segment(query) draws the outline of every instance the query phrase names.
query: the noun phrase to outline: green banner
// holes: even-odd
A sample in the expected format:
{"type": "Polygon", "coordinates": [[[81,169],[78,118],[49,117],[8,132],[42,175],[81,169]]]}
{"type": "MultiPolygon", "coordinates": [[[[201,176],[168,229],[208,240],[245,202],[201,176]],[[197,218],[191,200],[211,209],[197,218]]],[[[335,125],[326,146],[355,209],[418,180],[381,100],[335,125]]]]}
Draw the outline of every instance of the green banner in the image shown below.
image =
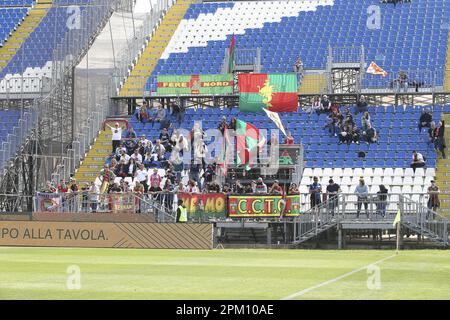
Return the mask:
{"type": "Polygon", "coordinates": [[[280,217],[280,215],[285,216],[295,216],[300,214],[300,195],[290,195],[285,197],[279,196],[260,196],[256,195],[238,196],[230,195],[228,198],[228,207],[229,217],[280,217]]]}
{"type": "Polygon", "coordinates": [[[157,76],[157,94],[164,95],[221,95],[232,94],[234,85],[233,76],[232,74],[221,74],[217,75],[190,75],[168,76],[170,75],[157,76]]]}

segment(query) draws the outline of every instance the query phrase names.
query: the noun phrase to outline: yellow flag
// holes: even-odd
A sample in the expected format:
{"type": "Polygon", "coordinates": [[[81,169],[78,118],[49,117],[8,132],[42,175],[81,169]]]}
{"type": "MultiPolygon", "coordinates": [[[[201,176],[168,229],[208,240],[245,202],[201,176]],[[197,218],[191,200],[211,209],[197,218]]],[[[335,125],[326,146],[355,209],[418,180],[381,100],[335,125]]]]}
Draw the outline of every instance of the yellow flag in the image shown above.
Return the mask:
{"type": "Polygon", "coordinates": [[[397,223],[400,223],[401,219],[400,209],[398,209],[396,216],[394,220],[393,225],[395,227],[397,223]]]}

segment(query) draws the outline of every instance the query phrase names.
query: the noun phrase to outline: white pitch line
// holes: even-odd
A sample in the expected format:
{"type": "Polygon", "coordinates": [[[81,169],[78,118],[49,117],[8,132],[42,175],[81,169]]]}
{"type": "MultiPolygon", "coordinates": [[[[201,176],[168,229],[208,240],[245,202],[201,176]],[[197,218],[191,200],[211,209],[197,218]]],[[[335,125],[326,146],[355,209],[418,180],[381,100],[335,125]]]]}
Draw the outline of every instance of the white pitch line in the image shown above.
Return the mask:
{"type": "Polygon", "coordinates": [[[393,254],[395,255],[392,255],[377,261],[366,266],[364,266],[332,279],[329,280],[308,288],[302,290],[280,299],[281,300],[290,300],[303,295],[321,287],[325,286],[338,281],[354,274],[368,268],[370,266],[378,264],[383,262],[396,256],[397,256],[397,254],[393,254]]]}

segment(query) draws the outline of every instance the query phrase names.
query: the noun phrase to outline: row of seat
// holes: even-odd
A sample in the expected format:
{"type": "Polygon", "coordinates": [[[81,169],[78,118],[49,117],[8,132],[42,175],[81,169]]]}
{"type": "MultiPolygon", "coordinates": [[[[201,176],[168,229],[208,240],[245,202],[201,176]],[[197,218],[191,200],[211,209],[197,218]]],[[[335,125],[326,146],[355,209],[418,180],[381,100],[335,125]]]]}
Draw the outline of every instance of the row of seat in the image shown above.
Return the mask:
{"type": "Polygon", "coordinates": [[[8,39],[12,33],[20,24],[28,13],[29,8],[1,8],[1,2],[0,4],[0,46],[1,48],[8,39]]]}
{"type": "MultiPolygon", "coordinates": [[[[383,6],[382,25],[379,29],[367,28],[366,10],[370,5],[378,4],[371,0],[357,1],[346,1],[313,2],[301,4],[294,3],[287,5],[274,2],[246,2],[211,4],[192,4],[176,31],[152,75],[173,74],[208,73],[220,72],[225,50],[229,47],[232,34],[235,34],[237,48],[264,48],[261,58],[263,71],[278,72],[292,71],[292,67],[298,56],[302,57],[305,68],[325,68],[328,45],[337,46],[364,45],[366,60],[375,60],[392,75],[396,75],[400,69],[408,70],[412,73],[416,70],[428,70],[432,73],[441,69],[445,62],[448,33],[442,26],[446,23],[445,4],[437,0],[430,1],[430,5],[424,7],[415,2],[409,4],[400,10],[391,6],[383,6]],[[325,52],[322,56],[316,52],[325,52]],[[284,45],[289,42],[289,49],[284,45]]],[[[443,71],[434,76],[415,77],[410,79],[423,81],[428,85],[443,85],[443,71]]],[[[390,85],[389,81],[375,77],[368,77],[363,80],[366,87],[386,87],[390,85]]],[[[156,83],[152,80],[146,83],[145,91],[151,92],[156,90],[156,83]]]]}

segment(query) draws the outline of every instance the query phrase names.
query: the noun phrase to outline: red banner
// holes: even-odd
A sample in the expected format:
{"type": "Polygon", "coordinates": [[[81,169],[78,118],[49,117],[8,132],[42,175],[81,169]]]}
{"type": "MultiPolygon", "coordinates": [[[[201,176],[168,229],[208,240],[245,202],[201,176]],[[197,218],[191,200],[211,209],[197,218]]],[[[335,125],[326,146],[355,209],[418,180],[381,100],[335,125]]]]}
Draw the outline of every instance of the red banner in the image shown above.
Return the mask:
{"type": "Polygon", "coordinates": [[[225,217],[226,207],[226,195],[219,193],[206,193],[198,194],[182,193],[178,193],[178,198],[183,200],[185,206],[186,206],[189,217],[218,217],[222,218],[225,217]]]}

